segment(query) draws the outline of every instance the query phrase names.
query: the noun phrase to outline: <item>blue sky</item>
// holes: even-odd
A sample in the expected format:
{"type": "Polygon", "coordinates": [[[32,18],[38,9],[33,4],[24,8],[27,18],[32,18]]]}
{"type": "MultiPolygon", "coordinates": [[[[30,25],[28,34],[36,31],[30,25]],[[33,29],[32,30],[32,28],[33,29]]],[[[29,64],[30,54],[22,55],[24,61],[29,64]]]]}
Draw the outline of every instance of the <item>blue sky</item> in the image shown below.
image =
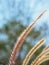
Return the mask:
{"type": "Polygon", "coordinates": [[[4,23],[5,24],[12,19],[16,19],[16,20],[24,23],[25,25],[28,24],[28,21],[29,23],[32,22],[42,11],[47,10],[47,12],[43,15],[45,16],[41,16],[43,17],[39,20],[38,25],[41,26],[45,21],[46,25],[47,23],[48,29],[46,33],[47,36],[46,36],[49,41],[48,33],[49,35],[49,0],[0,0],[0,28],[3,27],[4,23]],[[20,12],[21,12],[21,13],[20,14],[20,12]],[[29,17],[29,20],[28,19],[29,17]]]}
{"type": "MultiPolygon", "coordinates": [[[[46,9],[47,11],[45,15],[41,18],[42,19],[40,20],[44,22],[45,20],[48,21],[49,20],[48,16],[49,18],[49,0],[0,0],[0,27],[4,24],[6,24],[4,23],[13,18],[17,18],[15,19],[19,21],[20,20],[21,21],[25,21],[24,25],[25,23],[26,25],[27,19],[27,18],[31,17],[30,18],[29,22],[32,22],[32,20],[34,20],[42,11],[46,9]],[[23,13],[19,14],[19,10],[23,11],[21,12],[23,13]]],[[[41,21],[40,23],[41,25],[41,21]]],[[[48,23],[49,23],[49,22],[46,22],[48,23]]]]}

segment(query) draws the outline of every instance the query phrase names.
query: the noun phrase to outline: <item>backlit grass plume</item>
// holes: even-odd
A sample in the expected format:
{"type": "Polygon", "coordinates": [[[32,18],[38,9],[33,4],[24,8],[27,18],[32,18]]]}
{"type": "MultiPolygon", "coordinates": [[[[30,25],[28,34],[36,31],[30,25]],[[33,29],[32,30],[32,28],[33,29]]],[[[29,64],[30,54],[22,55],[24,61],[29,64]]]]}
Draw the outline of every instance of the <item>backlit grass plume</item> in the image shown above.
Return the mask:
{"type": "Polygon", "coordinates": [[[23,63],[23,65],[27,65],[31,57],[37,50],[44,42],[46,40],[44,38],[42,39],[30,50],[25,59],[23,63]]]}
{"type": "Polygon", "coordinates": [[[37,65],[41,62],[42,63],[41,61],[43,60],[44,61],[43,59],[47,57],[47,54],[49,57],[48,53],[49,55],[49,47],[48,47],[44,48],[44,49],[38,56],[34,61],[32,61],[31,65],[37,65]]]}
{"type": "MultiPolygon", "coordinates": [[[[29,25],[21,34],[18,39],[17,42],[16,42],[11,54],[9,62],[9,65],[14,65],[15,64],[16,56],[20,49],[25,39],[32,29],[32,27],[33,29],[36,24],[38,20],[39,19],[40,19],[43,14],[44,14],[46,10],[44,11],[36,18],[34,22],[29,25]]],[[[30,50],[22,64],[23,65],[27,65],[31,57],[42,44],[44,43],[45,39],[44,38],[40,40],[31,50],[31,52],[30,50]]],[[[48,52],[48,51],[47,50],[47,52],[48,52]]]]}
{"type": "Polygon", "coordinates": [[[41,59],[37,65],[39,65],[44,62],[48,60],[49,60],[49,55],[46,55],[45,57],[41,59]]]}

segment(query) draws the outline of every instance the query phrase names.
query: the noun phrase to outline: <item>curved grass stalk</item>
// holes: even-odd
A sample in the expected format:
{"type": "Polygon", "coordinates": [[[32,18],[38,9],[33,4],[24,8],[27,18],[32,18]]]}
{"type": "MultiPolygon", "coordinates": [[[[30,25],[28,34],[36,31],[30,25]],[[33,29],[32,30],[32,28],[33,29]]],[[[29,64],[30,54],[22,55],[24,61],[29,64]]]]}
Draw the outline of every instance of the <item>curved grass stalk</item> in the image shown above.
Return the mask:
{"type": "MultiPolygon", "coordinates": [[[[43,59],[48,53],[49,55],[49,48],[43,51],[42,52],[31,64],[32,65],[37,65],[41,59],[43,59]]],[[[44,49],[45,49],[45,48],[44,47],[44,49]]]]}
{"type": "Polygon", "coordinates": [[[44,14],[46,10],[40,14],[33,23],[30,24],[22,33],[18,39],[14,47],[10,57],[9,64],[10,65],[14,65],[15,64],[16,56],[16,55],[19,51],[25,39],[32,29],[32,27],[33,29],[36,24],[38,20],[39,19],[40,19],[43,14],[44,14]]]}
{"type": "Polygon", "coordinates": [[[44,37],[43,39],[40,40],[29,52],[26,56],[25,60],[24,60],[22,65],[27,65],[31,57],[37,50],[45,41],[44,37]]]}
{"type": "Polygon", "coordinates": [[[48,49],[49,49],[49,46],[47,46],[42,50],[44,51],[48,49]]]}
{"type": "Polygon", "coordinates": [[[40,60],[37,64],[38,65],[39,65],[48,60],[49,60],[49,55],[46,55],[45,57],[40,60]]]}

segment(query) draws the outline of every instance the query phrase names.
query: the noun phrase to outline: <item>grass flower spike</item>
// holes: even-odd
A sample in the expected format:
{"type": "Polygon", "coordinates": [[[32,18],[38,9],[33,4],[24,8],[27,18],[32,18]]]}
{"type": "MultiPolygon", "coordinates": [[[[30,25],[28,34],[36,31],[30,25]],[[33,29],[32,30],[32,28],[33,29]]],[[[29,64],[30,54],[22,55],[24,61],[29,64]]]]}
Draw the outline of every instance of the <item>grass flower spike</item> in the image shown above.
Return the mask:
{"type": "Polygon", "coordinates": [[[44,37],[43,39],[42,39],[30,50],[25,59],[22,65],[27,65],[31,57],[37,50],[45,41],[44,37]]]}
{"type": "Polygon", "coordinates": [[[40,19],[43,14],[44,14],[46,10],[44,11],[37,17],[35,21],[28,26],[21,34],[18,39],[17,42],[16,42],[11,54],[9,62],[9,65],[14,65],[15,64],[16,56],[20,49],[25,39],[32,29],[32,27],[33,29],[36,24],[38,20],[39,19],[40,19]]]}

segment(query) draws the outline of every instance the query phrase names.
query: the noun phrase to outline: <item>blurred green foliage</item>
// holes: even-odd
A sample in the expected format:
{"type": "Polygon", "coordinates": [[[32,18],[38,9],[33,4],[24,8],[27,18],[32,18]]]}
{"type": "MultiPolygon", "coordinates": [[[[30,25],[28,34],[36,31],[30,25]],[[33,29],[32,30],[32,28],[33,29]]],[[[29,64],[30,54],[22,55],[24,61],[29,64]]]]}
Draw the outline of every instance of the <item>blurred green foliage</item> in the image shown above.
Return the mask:
{"type": "MultiPolygon", "coordinates": [[[[4,25],[5,26],[1,29],[0,30],[0,34],[5,34],[7,38],[7,40],[5,37],[5,40],[0,40],[0,64],[1,65],[1,64],[4,65],[8,64],[10,56],[11,53],[14,45],[17,40],[17,39],[21,33],[27,26],[25,26],[19,22],[18,22],[14,20],[12,21],[11,21],[4,25]]],[[[41,30],[37,31],[34,29],[36,28],[34,28],[27,37],[25,41],[24,42],[24,43],[21,48],[19,54],[18,52],[18,56],[16,60],[16,65],[22,65],[22,63],[25,57],[28,52],[34,45],[34,41],[32,41],[38,39],[38,36],[39,38],[41,34],[41,30]]],[[[30,65],[31,61],[35,59],[36,57],[42,50],[45,46],[44,44],[33,56],[30,61],[28,65],[30,65]]],[[[41,65],[46,65],[47,64],[48,65],[48,62],[44,63],[41,65]]],[[[4,36],[3,35],[3,37],[4,37],[4,36]]]]}

